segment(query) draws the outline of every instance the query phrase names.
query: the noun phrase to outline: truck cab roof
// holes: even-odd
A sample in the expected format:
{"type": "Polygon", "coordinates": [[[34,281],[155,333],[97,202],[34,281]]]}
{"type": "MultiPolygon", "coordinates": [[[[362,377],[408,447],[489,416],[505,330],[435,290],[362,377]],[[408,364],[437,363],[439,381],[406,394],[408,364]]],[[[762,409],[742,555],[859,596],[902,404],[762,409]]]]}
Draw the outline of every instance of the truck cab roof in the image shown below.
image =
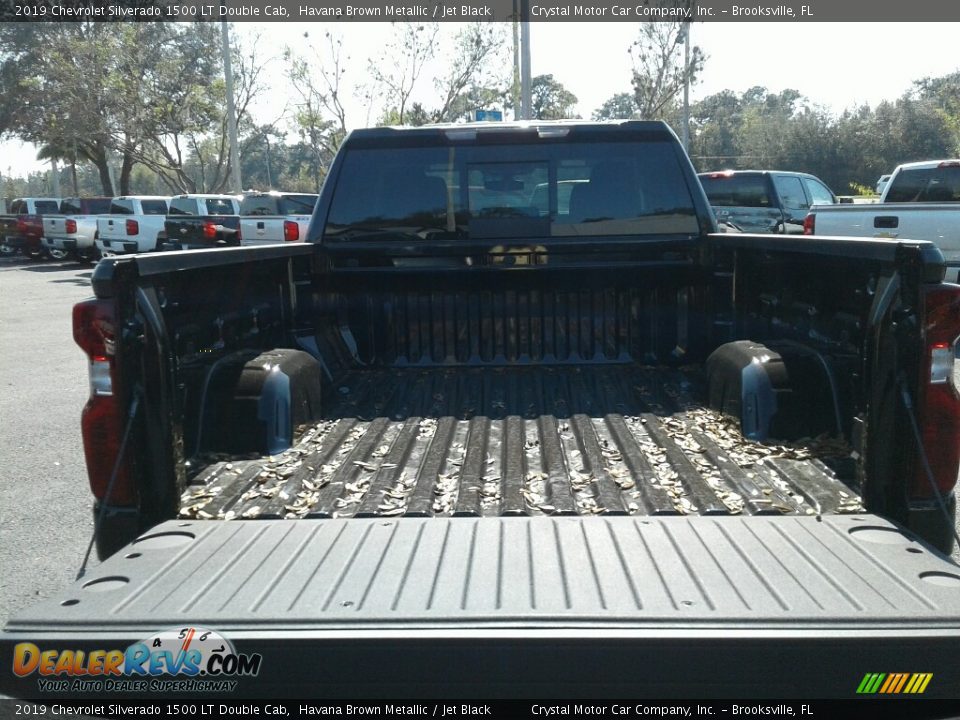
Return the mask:
{"type": "Polygon", "coordinates": [[[348,135],[344,143],[354,143],[359,141],[405,137],[418,137],[422,142],[423,136],[432,135],[451,140],[468,140],[477,135],[494,135],[514,133],[536,132],[541,138],[552,136],[562,137],[572,133],[602,133],[621,134],[634,132],[663,134],[665,138],[675,136],[669,126],[663,121],[618,120],[610,121],[564,120],[539,120],[500,122],[443,123],[420,126],[394,126],[354,129],[348,135]]]}

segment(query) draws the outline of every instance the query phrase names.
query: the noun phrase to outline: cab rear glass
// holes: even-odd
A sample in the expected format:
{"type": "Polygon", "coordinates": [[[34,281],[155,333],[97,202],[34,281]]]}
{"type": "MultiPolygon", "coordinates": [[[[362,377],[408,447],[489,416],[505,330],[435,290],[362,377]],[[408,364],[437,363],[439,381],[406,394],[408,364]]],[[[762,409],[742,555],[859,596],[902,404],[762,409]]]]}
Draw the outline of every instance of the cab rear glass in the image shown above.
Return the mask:
{"type": "Polygon", "coordinates": [[[887,202],[953,202],[960,201],[960,166],[949,165],[944,167],[909,169],[902,170],[893,179],[885,198],[887,202]]]}
{"type": "Polygon", "coordinates": [[[324,230],[325,239],[397,239],[540,238],[584,236],[694,234],[699,230],[694,203],[673,144],[669,141],[630,141],[476,144],[429,147],[357,148],[347,150],[338,176],[324,230]]]}

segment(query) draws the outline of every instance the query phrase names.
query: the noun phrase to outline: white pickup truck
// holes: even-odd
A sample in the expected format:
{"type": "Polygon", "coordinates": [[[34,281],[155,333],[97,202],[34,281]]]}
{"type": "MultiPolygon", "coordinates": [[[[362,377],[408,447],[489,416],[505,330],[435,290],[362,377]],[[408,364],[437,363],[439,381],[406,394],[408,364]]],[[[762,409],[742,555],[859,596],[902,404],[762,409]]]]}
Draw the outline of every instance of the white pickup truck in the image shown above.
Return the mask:
{"type": "Polygon", "coordinates": [[[310,221],[318,196],[314,194],[270,191],[246,193],[243,197],[240,207],[241,245],[262,245],[292,242],[302,242],[306,236],[310,221]]]}
{"type": "Polygon", "coordinates": [[[877,204],[855,205],[814,206],[805,220],[804,233],[826,236],[852,236],[909,240],[927,240],[936,244],[945,256],[947,268],[946,281],[958,282],[960,273],[960,159],[948,159],[904,164],[897,167],[877,204]]]}
{"type": "Polygon", "coordinates": [[[79,259],[90,262],[99,258],[95,242],[97,235],[97,217],[109,213],[111,198],[107,197],[79,198],[65,198],[60,205],[60,214],[44,216],[43,220],[44,234],[44,246],[50,256],[57,261],[65,259],[71,254],[75,254],[79,259]]]}
{"type": "Polygon", "coordinates": [[[98,218],[96,246],[104,256],[121,254],[149,252],[157,249],[158,238],[164,231],[164,224],[168,210],[170,198],[159,196],[124,196],[112,198],[108,215],[98,218]]]}

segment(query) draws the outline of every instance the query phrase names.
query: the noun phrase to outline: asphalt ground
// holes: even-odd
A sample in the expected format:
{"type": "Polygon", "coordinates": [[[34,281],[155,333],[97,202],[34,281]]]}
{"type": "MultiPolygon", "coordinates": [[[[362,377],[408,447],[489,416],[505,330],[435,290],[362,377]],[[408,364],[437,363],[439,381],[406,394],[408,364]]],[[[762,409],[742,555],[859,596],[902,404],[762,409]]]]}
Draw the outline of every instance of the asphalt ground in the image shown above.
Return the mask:
{"type": "MultiPolygon", "coordinates": [[[[9,616],[40,598],[51,596],[75,579],[92,533],[91,497],[88,489],[80,432],[80,413],[88,395],[87,359],[72,340],[71,309],[76,302],[92,295],[89,284],[92,268],[72,263],[35,263],[18,258],[0,258],[0,446],[0,616],[1,627],[9,616]]],[[[954,372],[960,384],[960,362],[954,372]]],[[[960,562],[960,551],[954,550],[954,558],[960,562]]],[[[97,565],[94,553],[90,567],[97,565]]]]}

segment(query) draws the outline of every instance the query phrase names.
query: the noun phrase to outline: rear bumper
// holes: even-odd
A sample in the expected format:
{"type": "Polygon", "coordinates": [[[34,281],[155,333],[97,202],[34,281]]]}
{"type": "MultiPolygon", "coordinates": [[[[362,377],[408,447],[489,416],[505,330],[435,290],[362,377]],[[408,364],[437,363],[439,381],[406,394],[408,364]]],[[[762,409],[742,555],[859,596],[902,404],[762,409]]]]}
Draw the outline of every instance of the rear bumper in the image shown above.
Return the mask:
{"type": "Polygon", "coordinates": [[[98,239],[96,242],[97,247],[104,253],[115,254],[132,254],[142,252],[136,240],[131,242],[114,239],[98,239]]]}
{"type": "Polygon", "coordinates": [[[10,247],[19,249],[26,247],[32,243],[31,239],[24,236],[14,235],[7,235],[4,240],[4,244],[10,247]]]}
{"type": "Polygon", "coordinates": [[[94,247],[94,241],[90,238],[83,238],[77,237],[73,238],[53,237],[48,236],[45,240],[46,246],[71,251],[84,250],[94,247]]]}

